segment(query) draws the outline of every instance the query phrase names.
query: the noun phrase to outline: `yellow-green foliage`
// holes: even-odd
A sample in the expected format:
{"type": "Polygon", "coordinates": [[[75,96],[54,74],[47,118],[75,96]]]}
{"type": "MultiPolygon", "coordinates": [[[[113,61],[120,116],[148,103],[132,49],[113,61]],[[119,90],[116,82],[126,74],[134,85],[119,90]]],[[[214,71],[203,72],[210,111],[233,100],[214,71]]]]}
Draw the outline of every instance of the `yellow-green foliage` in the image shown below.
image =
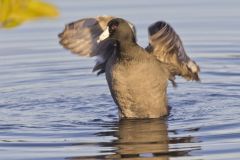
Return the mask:
{"type": "Polygon", "coordinates": [[[0,0],[0,27],[3,28],[8,28],[15,27],[21,24],[26,21],[44,17],[55,17],[59,15],[58,11],[56,7],[48,3],[37,0],[0,0]]]}

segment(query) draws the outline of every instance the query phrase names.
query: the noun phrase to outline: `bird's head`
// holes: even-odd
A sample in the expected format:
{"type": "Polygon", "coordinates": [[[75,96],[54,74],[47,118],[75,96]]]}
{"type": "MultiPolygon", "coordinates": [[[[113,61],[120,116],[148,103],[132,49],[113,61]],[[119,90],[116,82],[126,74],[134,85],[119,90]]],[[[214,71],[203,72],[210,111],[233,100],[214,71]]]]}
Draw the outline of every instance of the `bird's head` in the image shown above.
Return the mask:
{"type": "Polygon", "coordinates": [[[107,27],[99,37],[99,42],[105,40],[107,38],[109,38],[117,40],[120,42],[136,42],[135,35],[135,30],[134,26],[123,19],[119,18],[115,18],[108,22],[108,23],[107,27]]]}

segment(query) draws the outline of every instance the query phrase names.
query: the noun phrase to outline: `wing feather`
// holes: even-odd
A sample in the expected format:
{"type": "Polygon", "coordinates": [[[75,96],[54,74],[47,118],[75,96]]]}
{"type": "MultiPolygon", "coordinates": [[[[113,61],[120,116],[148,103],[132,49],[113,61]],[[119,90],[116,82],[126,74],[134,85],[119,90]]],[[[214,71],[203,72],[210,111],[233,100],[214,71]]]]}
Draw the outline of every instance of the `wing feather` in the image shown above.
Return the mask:
{"type": "Polygon", "coordinates": [[[106,27],[107,27],[107,23],[114,18],[111,16],[100,16],[96,18],[86,18],[67,24],[63,32],[59,34],[60,41],[59,41],[62,46],[67,49],[76,54],[78,54],[82,56],[91,56],[89,57],[95,56],[98,54],[97,47],[97,42],[98,38],[106,27]]]}
{"type": "Polygon", "coordinates": [[[177,69],[173,76],[178,75],[182,76],[183,77],[188,80],[194,80],[198,81],[200,80],[198,74],[200,70],[199,66],[197,65],[195,61],[191,60],[189,56],[186,53],[181,40],[179,36],[174,30],[168,23],[161,21],[159,21],[149,26],[149,44],[146,48],[147,51],[153,54],[157,57],[157,59],[163,62],[173,66],[177,69]]]}

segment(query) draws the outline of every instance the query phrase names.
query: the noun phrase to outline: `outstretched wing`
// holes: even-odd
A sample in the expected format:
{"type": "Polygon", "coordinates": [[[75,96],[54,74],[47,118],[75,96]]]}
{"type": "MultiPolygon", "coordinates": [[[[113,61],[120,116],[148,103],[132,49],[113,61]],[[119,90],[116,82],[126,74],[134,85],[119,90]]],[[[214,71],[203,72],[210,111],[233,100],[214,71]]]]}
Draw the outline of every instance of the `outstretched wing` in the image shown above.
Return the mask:
{"type": "Polygon", "coordinates": [[[83,19],[67,24],[63,32],[59,34],[60,42],[60,43],[64,48],[68,49],[72,52],[78,54],[82,56],[95,56],[99,53],[97,47],[98,45],[97,41],[99,37],[103,31],[107,26],[108,22],[114,18],[111,16],[100,16],[96,18],[87,18],[83,19]]]}
{"type": "Polygon", "coordinates": [[[182,76],[183,77],[188,80],[194,80],[198,81],[200,80],[198,74],[200,70],[199,66],[197,65],[195,61],[191,60],[189,56],[186,53],[183,46],[181,39],[171,26],[165,22],[161,21],[158,21],[150,26],[148,30],[149,32],[149,44],[146,48],[146,50],[150,53],[154,54],[157,58],[159,60],[162,62],[169,64],[169,66],[173,66],[176,70],[176,71],[173,76],[178,75],[182,76]]]}

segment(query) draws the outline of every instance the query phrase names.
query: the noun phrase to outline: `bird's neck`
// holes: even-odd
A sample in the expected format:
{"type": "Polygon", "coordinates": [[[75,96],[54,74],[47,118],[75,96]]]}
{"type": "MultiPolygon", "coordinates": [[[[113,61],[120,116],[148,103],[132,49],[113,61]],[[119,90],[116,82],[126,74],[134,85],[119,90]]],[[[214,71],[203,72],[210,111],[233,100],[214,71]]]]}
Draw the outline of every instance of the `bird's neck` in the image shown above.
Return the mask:
{"type": "Polygon", "coordinates": [[[121,41],[120,46],[120,54],[125,56],[129,55],[133,56],[138,53],[136,51],[138,46],[138,44],[137,46],[135,42],[127,41],[121,41]]]}
{"type": "Polygon", "coordinates": [[[148,57],[148,54],[145,54],[146,51],[144,49],[134,42],[126,42],[126,41],[124,42],[122,41],[119,48],[119,53],[118,51],[117,57],[121,58],[119,59],[130,60],[140,60],[148,57]]]}

